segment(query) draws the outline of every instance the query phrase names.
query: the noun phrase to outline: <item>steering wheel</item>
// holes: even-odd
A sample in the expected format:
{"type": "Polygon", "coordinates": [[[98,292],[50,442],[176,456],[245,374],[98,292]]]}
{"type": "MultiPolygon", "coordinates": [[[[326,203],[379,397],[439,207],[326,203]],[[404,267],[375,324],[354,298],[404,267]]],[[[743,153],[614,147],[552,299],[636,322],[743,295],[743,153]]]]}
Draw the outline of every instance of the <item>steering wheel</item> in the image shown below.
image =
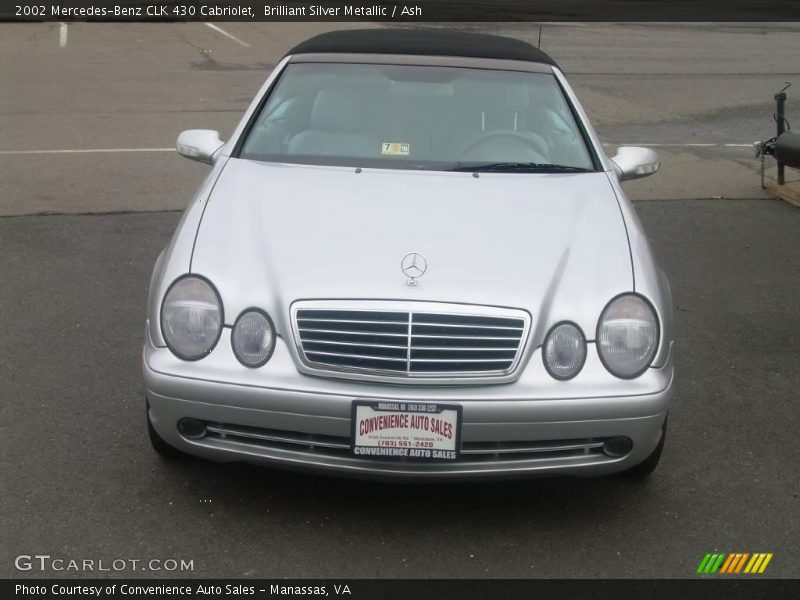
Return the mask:
{"type": "Polygon", "coordinates": [[[549,153],[549,149],[545,141],[537,135],[533,133],[526,135],[510,131],[494,131],[483,135],[469,145],[461,154],[462,159],[477,148],[486,143],[498,139],[508,139],[525,146],[537,156],[530,162],[548,162],[547,156],[549,153]]]}

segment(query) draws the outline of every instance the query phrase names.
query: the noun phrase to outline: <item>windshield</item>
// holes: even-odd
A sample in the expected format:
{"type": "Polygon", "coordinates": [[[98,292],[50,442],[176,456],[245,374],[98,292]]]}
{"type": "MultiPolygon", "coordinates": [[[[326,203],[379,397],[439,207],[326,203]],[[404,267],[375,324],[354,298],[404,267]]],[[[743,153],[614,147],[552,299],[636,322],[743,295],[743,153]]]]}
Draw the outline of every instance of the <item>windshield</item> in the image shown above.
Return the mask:
{"type": "Polygon", "coordinates": [[[242,158],[274,162],[407,169],[521,171],[588,171],[594,169],[586,143],[553,74],[432,66],[324,63],[300,63],[288,65],[267,101],[255,117],[237,155],[242,158]]]}

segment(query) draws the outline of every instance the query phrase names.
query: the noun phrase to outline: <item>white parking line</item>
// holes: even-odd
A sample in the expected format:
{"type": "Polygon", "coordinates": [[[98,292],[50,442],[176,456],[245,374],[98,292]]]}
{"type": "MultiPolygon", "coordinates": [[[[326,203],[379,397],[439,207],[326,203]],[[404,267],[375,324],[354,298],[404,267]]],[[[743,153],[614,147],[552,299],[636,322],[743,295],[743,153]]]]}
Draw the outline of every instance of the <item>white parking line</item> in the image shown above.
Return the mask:
{"type": "Polygon", "coordinates": [[[101,149],[73,149],[51,150],[4,150],[0,151],[0,155],[21,155],[44,154],[74,154],[97,153],[126,153],[149,152],[174,152],[177,150],[173,147],[167,148],[123,148],[101,149]]]}
{"type": "Polygon", "coordinates": [[[59,32],[59,47],[63,48],[67,46],[68,36],[68,23],[60,23],[59,32]]]}
{"type": "Polygon", "coordinates": [[[626,143],[616,143],[614,144],[604,143],[603,146],[632,146],[655,147],[725,147],[733,147],[752,148],[754,144],[712,143],[626,143]]]}
{"type": "Polygon", "coordinates": [[[235,36],[231,34],[219,27],[211,23],[205,23],[205,25],[217,32],[239,44],[245,47],[250,47],[250,44],[241,40],[235,36]]]}

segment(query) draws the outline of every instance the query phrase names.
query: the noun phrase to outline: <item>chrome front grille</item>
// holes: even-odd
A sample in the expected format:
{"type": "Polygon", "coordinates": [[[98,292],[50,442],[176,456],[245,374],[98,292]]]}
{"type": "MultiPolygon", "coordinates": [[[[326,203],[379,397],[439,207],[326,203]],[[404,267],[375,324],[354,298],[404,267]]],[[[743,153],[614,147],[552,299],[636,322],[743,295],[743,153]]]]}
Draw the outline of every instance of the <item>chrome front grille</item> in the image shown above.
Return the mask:
{"type": "Polygon", "coordinates": [[[292,313],[295,338],[302,361],[309,370],[366,378],[370,376],[413,379],[417,382],[424,379],[507,377],[516,368],[526,341],[529,325],[528,313],[519,310],[434,303],[364,302],[337,303],[328,301],[295,303],[292,313]]]}

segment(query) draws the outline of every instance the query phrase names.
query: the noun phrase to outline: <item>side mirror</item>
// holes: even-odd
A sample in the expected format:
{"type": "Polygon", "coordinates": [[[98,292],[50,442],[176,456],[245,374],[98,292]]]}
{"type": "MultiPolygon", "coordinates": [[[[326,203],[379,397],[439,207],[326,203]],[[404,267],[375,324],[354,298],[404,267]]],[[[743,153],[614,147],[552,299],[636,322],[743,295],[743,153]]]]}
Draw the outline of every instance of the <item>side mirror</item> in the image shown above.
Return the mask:
{"type": "Polygon", "coordinates": [[[652,149],[641,147],[626,147],[624,146],[617,149],[617,153],[612,159],[620,181],[632,180],[648,176],[654,173],[659,169],[660,165],[658,154],[652,149]]]}
{"type": "Polygon", "coordinates": [[[224,142],[220,139],[218,131],[210,130],[187,130],[180,133],[176,142],[176,150],[180,155],[193,160],[210,164],[213,164],[215,153],[223,146],[224,142]]]}

